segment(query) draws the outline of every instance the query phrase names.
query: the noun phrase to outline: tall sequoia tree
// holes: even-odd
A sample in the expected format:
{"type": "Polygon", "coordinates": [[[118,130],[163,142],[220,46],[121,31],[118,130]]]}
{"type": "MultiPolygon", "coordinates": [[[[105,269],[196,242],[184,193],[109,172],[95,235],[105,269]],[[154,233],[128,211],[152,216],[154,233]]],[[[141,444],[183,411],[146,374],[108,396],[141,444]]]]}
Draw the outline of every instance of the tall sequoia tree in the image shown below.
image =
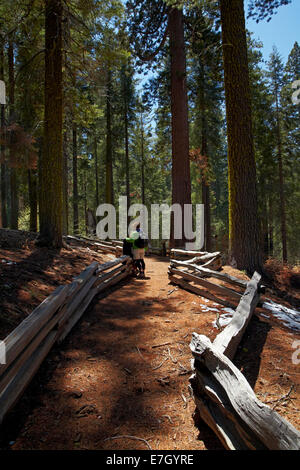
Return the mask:
{"type": "MultiPolygon", "coordinates": [[[[7,228],[8,224],[7,207],[7,192],[6,175],[5,152],[5,148],[2,143],[0,146],[1,176],[1,218],[3,228],[7,228]]],[[[0,80],[4,80],[4,42],[1,37],[0,52],[0,80]]],[[[5,125],[5,107],[2,103],[0,106],[0,125],[2,131],[5,125]]]]}
{"type": "MultiPolygon", "coordinates": [[[[148,0],[132,0],[127,3],[132,16],[130,24],[132,40],[135,46],[135,51],[142,62],[150,62],[160,53],[164,46],[167,37],[169,37],[169,47],[171,59],[171,102],[172,124],[172,203],[178,203],[183,209],[185,204],[191,204],[191,194],[189,148],[188,113],[186,78],[186,66],[184,32],[183,14],[181,9],[174,7],[169,7],[162,1],[153,2],[148,0]]],[[[180,247],[185,240],[184,233],[184,220],[182,215],[181,224],[182,238],[174,241],[174,220],[172,216],[170,247],[180,247]]]]}
{"type": "Polygon", "coordinates": [[[112,71],[108,65],[107,75],[106,94],[106,159],[105,163],[106,167],[105,197],[105,203],[113,204],[114,195],[113,190],[113,161],[112,138],[112,109],[111,105],[112,93],[112,71]]]}
{"type": "MultiPolygon", "coordinates": [[[[170,41],[171,69],[171,103],[172,125],[172,204],[179,203],[183,209],[185,204],[191,204],[191,191],[190,172],[189,149],[188,103],[187,98],[186,73],[185,42],[184,38],[183,15],[182,10],[173,7],[169,12],[168,24],[170,41]]],[[[171,236],[170,245],[176,247],[182,245],[182,240],[174,240],[174,226],[172,222],[171,229],[171,236]]],[[[184,240],[184,221],[182,217],[181,224],[183,231],[182,236],[184,240]]]]}
{"type": "Polygon", "coordinates": [[[253,139],[250,91],[244,9],[243,0],[220,0],[220,6],[222,29],[222,36],[227,127],[228,153],[229,183],[229,246],[231,258],[238,269],[245,269],[250,272],[256,269],[261,270],[260,238],[257,205],[256,172],[253,139]]]}
{"type": "Polygon", "coordinates": [[[45,111],[44,134],[44,144],[41,162],[40,187],[40,234],[39,243],[58,248],[63,245],[62,234],[63,196],[62,178],[63,162],[62,127],[63,123],[62,116],[62,91],[63,87],[62,66],[62,19],[63,13],[62,0],[46,0],[45,5],[45,111]]]}
{"type": "MultiPolygon", "coordinates": [[[[16,157],[14,154],[13,148],[14,147],[10,146],[9,154],[10,168],[10,227],[13,229],[18,229],[18,203],[17,180],[17,172],[16,165],[17,167],[16,157]]],[[[10,38],[8,44],[8,73],[9,81],[8,79],[9,87],[9,124],[12,125],[15,120],[15,81],[14,58],[14,45],[13,38],[10,38]]]]}
{"type": "Polygon", "coordinates": [[[287,233],[286,210],[285,185],[283,157],[282,128],[282,121],[280,105],[280,94],[283,83],[283,65],[277,49],[273,46],[273,50],[270,56],[270,60],[268,64],[269,68],[268,74],[270,78],[271,89],[274,99],[274,114],[276,125],[276,137],[277,157],[278,167],[279,185],[280,207],[281,231],[282,253],[282,258],[283,262],[287,262],[287,233]]]}

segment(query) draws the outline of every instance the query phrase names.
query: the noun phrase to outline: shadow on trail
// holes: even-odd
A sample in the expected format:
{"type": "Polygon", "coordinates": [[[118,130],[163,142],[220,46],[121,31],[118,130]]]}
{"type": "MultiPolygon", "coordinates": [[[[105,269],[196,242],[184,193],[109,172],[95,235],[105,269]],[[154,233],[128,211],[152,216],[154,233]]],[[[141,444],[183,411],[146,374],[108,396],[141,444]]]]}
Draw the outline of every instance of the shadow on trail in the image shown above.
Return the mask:
{"type": "MultiPolygon", "coordinates": [[[[10,441],[21,441],[21,449],[67,450],[75,448],[80,435],[83,442],[79,448],[92,449],[145,449],[145,443],[137,441],[106,440],[117,435],[132,435],[148,439],[153,449],[158,448],[157,436],[168,436],[170,448],[180,448],[180,434],[185,432],[183,424],[187,412],[191,417],[194,404],[183,410],[182,391],[187,396],[188,376],[170,372],[179,366],[169,361],[161,365],[165,358],[163,348],[152,349],[162,340],[163,329],[172,327],[174,304],[172,298],[167,297],[168,284],[154,293],[147,291],[147,280],[128,278],[94,300],[82,318],[63,343],[53,348],[21,400],[3,423],[0,448],[7,449],[10,441]],[[88,410],[85,414],[80,411],[88,410]]],[[[219,448],[212,432],[202,423],[199,429],[199,438],[204,441],[208,449],[219,448]]],[[[155,271],[155,262],[147,269],[146,257],[146,275],[152,277],[158,287],[160,280],[155,271]]],[[[182,338],[182,331],[174,329],[174,345],[182,338]]],[[[173,340],[169,329],[166,340],[173,340]]],[[[169,259],[163,259],[163,263],[169,264],[169,259]]],[[[161,263],[161,259],[153,259],[161,263]]]]}
{"type": "Polygon", "coordinates": [[[261,363],[261,355],[269,332],[272,327],[270,324],[261,320],[255,315],[254,315],[251,320],[243,337],[233,362],[240,369],[253,389],[254,388],[258,377],[261,363]],[[253,338],[256,338],[255,345],[255,349],[253,349],[253,338]]]}

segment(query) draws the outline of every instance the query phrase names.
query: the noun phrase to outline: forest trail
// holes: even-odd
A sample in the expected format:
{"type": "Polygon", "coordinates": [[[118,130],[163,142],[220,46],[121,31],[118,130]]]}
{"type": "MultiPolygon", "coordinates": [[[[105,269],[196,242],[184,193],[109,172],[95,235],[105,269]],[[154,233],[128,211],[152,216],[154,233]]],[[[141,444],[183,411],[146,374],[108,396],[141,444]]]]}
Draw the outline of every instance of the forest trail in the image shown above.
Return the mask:
{"type": "MultiPolygon", "coordinates": [[[[196,427],[193,418],[195,404],[189,393],[190,362],[192,357],[189,345],[194,331],[205,335],[213,340],[219,331],[213,326],[217,312],[224,315],[224,307],[170,284],[168,277],[169,258],[146,257],[146,279],[128,277],[104,296],[95,298],[83,317],[63,343],[52,350],[24,395],[13,410],[2,431],[0,449],[25,450],[70,450],[74,449],[103,450],[126,450],[150,448],[154,450],[186,450],[223,449],[213,432],[201,421],[196,427]]],[[[257,307],[256,314],[251,321],[235,359],[235,363],[244,374],[259,398],[268,403],[280,398],[294,386],[295,394],[300,380],[298,367],[291,362],[291,345],[296,333],[286,328],[276,318],[266,319],[266,310],[257,307]]],[[[300,426],[298,410],[299,398],[297,394],[288,403],[278,404],[276,410],[296,427],[300,426]]]]}
{"type": "Polygon", "coordinates": [[[199,329],[199,320],[201,316],[201,331],[206,334],[212,330],[213,315],[197,315],[196,297],[169,284],[167,273],[169,260],[156,258],[146,258],[146,279],[130,278],[104,298],[95,300],[79,323],[61,346],[54,349],[45,362],[29,391],[18,405],[15,412],[19,420],[23,413],[18,432],[7,433],[11,449],[147,449],[149,444],[152,449],[190,449],[221,448],[219,443],[209,429],[203,426],[202,440],[198,440],[199,430],[195,427],[192,416],[195,407],[188,390],[191,354],[189,347],[192,332],[199,329]],[[124,435],[146,440],[119,437],[115,439],[110,438],[124,435]]]}

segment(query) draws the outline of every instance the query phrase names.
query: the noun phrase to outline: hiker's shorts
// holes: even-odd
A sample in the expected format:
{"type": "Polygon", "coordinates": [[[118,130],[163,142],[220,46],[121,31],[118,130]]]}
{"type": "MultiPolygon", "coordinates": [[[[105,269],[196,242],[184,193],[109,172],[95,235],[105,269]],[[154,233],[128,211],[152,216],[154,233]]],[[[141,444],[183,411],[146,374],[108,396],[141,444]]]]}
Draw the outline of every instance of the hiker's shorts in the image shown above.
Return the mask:
{"type": "Polygon", "coordinates": [[[134,249],[133,252],[133,259],[135,260],[144,259],[144,256],[145,252],[144,248],[137,248],[139,249],[134,249]]]}

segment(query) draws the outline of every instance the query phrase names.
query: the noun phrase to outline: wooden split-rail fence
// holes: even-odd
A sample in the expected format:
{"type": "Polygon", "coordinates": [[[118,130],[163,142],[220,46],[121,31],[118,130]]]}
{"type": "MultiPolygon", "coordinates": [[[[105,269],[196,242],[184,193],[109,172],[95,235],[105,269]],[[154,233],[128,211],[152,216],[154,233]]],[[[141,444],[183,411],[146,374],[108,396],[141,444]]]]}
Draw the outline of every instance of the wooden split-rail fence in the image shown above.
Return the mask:
{"type": "Polygon", "coordinates": [[[261,275],[255,271],[250,281],[245,281],[218,271],[221,267],[214,263],[221,253],[204,254],[192,252],[181,253],[184,250],[174,250],[175,252],[170,261],[169,274],[170,281],[196,294],[207,298],[219,304],[234,307],[235,311],[229,324],[218,334],[213,342],[206,336],[194,333],[190,345],[193,357],[193,374],[190,380],[190,389],[195,401],[196,408],[201,418],[213,431],[226,449],[235,450],[300,450],[300,432],[276,412],[259,400],[243,374],[232,362],[243,335],[260,300],[260,294],[265,291],[261,283],[261,275]],[[214,279],[222,281],[222,285],[211,281],[214,279]],[[212,265],[218,270],[210,269],[212,265]],[[206,265],[211,261],[210,268],[206,265]]]}
{"type": "Polygon", "coordinates": [[[95,296],[124,279],[131,271],[131,258],[127,256],[122,256],[111,261],[101,264],[94,262],[80,273],[71,283],[64,286],[60,286],[51,294],[24,320],[3,340],[2,349],[5,353],[5,363],[0,365],[0,423],[22,395],[52,347],[56,343],[62,342],[82,316],[95,296]]]}

